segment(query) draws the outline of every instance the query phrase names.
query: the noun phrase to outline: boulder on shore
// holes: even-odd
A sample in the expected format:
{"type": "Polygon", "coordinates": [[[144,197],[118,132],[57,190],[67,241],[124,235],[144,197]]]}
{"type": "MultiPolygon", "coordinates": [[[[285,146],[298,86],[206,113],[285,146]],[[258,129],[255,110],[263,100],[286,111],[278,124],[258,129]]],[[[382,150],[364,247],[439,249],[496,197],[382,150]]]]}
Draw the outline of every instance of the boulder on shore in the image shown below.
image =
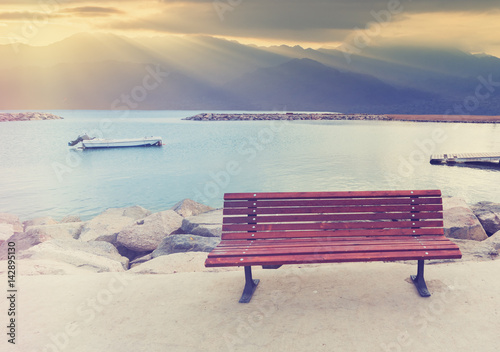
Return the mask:
{"type": "Polygon", "coordinates": [[[136,221],[151,215],[150,211],[139,206],[132,206],[134,207],[122,208],[112,208],[108,209],[85,224],[79,239],[85,241],[103,241],[112,243],[116,243],[117,234],[124,228],[132,224],[136,221]]]}
{"type": "Polygon", "coordinates": [[[67,223],[82,222],[82,221],[79,216],[75,215],[70,215],[66,216],[62,219],[61,219],[60,223],[67,223]]]}
{"type": "Polygon", "coordinates": [[[207,237],[221,237],[222,229],[222,217],[223,219],[222,209],[218,209],[211,211],[207,212],[194,216],[188,217],[183,220],[181,229],[184,234],[190,234],[198,236],[207,237]]]}
{"type": "Polygon", "coordinates": [[[117,240],[117,244],[121,245],[135,252],[145,252],[154,250],[166,236],[168,236],[179,229],[181,227],[183,218],[173,210],[168,210],[156,213],[155,213],[124,228],[118,233],[117,240]]]}
{"type": "Polygon", "coordinates": [[[152,253],[152,259],[160,256],[183,252],[210,252],[220,243],[220,238],[216,237],[206,237],[191,235],[176,234],[176,235],[169,236],[163,239],[156,249],[152,253]]]}
{"type": "Polygon", "coordinates": [[[40,238],[40,242],[52,239],[78,239],[84,226],[84,222],[75,222],[73,223],[64,223],[52,225],[39,225],[29,226],[26,231],[26,235],[40,238]]]}
{"type": "Polygon", "coordinates": [[[128,258],[122,257],[112,244],[100,241],[84,242],[73,240],[51,240],[37,245],[21,253],[18,258],[21,260],[47,260],[66,263],[79,268],[83,268],[93,272],[120,272],[128,269],[129,262],[128,258]]]}
{"type": "Polygon", "coordinates": [[[188,217],[193,216],[213,210],[214,208],[194,201],[190,199],[184,199],[174,205],[171,209],[183,217],[188,217]]]}
{"type": "Polygon", "coordinates": [[[45,225],[54,225],[58,223],[59,222],[55,221],[52,217],[41,217],[29,220],[23,222],[24,230],[24,231],[28,231],[28,227],[34,226],[45,225]]]}
{"type": "Polygon", "coordinates": [[[13,233],[14,232],[21,232],[23,231],[23,227],[20,221],[18,216],[12,214],[4,213],[0,213],[0,224],[9,225],[11,225],[13,233]]]}
{"type": "Polygon", "coordinates": [[[456,197],[443,197],[443,201],[444,233],[446,237],[469,240],[482,241],[488,237],[477,217],[473,213],[464,200],[456,197]]]}
{"type": "Polygon", "coordinates": [[[471,206],[472,210],[479,220],[487,234],[490,236],[499,231],[500,231],[500,203],[498,203],[483,201],[484,202],[479,202],[471,206]]]}
{"type": "Polygon", "coordinates": [[[487,239],[482,242],[490,244],[497,250],[500,251],[500,231],[498,231],[492,235],[487,239]]]}
{"type": "Polygon", "coordinates": [[[498,258],[499,253],[498,250],[493,243],[486,241],[476,241],[455,239],[454,238],[453,242],[458,245],[462,253],[462,259],[456,260],[441,260],[445,262],[452,261],[460,261],[470,260],[474,261],[485,260],[490,260],[498,258]]]}

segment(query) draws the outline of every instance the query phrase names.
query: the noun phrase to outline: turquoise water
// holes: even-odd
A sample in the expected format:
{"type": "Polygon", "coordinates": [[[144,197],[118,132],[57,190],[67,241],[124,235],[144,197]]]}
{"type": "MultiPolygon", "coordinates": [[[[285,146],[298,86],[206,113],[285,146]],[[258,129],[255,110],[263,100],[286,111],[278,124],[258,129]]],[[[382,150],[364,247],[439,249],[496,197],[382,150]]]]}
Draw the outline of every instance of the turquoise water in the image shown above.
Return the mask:
{"type": "Polygon", "coordinates": [[[438,166],[428,164],[430,153],[500,151],[500,126],[485,124],[448,124],[376,121],[254,122],[204,122],[182,121],[181,118],[193,115],[200,111],[48,111],[63,116],[64,120],[1,123],[0,128],[0,212],[16,213],[24,219],[40,216],[51,216],[58,220],[68,214],[78,214],[85,220],[108,208],[140,205],[153,211],[164,210],[183,198],[191,198],[216,207],[221,207],[223,192],[418,189],[438,188],[446,195],[463,197],[469,203],[485,200],[500,202],[500,169],[438,166]],[[82,151],[69,148],[66,143],[85,131],[92,135],[110,138],[134,138],[146,136],[161,136],[166,144],[162,147],[91,150],[82,151]]]}

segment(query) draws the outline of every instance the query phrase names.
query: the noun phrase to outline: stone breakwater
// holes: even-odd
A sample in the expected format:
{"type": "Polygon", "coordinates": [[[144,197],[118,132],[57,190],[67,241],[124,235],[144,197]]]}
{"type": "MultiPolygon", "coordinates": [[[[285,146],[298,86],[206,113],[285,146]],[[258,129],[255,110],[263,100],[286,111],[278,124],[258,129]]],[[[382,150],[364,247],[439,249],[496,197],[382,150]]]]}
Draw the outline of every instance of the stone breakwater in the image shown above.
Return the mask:
{"type": "Polygon", "coordinates": [[[0,122],[17,121],[25,121],[48,120],[54,120],[63,119],[63,117],[48,113],[33,112],[13,113],[0,113],[0,122]]]}
{"type": "Polygon", "coordinates": [[[500,116],[458,115],[412,115],[368,114],[352,114],[330,113],[260,113],[252,114],[248,113],[244,114],[222,113],[203,113],[185,118],[182,120],[205,121],[261,121],[284,120],[353,120],[388,121],[399,121],[449,123],[500,123],[500,116]]]}
{"type": "Polygon", "coordinates": [[[391,120],[393,119],[385,115],[363,114],[350,114],[328,113],[273,113],[251,114],[240,114],[208,113],[202,113],[189,117],[183,119],[183,120],[206,121],[258,121],[281,120],[374,120],[378,121],[383,120],[391,120]]]}

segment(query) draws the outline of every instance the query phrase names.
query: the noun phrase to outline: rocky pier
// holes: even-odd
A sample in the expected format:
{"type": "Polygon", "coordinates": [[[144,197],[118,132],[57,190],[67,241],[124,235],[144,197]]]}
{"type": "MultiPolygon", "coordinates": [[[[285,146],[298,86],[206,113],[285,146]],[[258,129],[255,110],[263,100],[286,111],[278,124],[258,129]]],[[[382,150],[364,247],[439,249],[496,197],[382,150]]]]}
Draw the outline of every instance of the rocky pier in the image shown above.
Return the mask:
{"type": "Polygon", "coordinates": [[[27,121],[50,120],[57,120],[64,118],[50,113],[33,112],[11,113],[0,112],[0,122],[21,121],[27,121]]]}
{"type": "Polygon", "coordinates": [[[374,120],[378,121],[383,120],[393,120],[386,115],[368,114],[351,114],[329,113],[264,113],[252,114],[214,113],[203,113],[185,118],[182,120],[205,121],[259,121],[282,120],[374,120]]]}

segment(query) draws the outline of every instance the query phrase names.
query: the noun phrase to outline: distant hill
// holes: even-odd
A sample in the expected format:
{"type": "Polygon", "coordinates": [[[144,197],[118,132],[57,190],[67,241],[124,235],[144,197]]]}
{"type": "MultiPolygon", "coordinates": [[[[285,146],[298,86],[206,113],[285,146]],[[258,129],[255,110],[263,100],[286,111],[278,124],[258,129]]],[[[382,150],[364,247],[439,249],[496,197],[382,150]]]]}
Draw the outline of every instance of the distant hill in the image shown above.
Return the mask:
{"type": "MultiPolygon", "coordinates": [[[[136,100],[129,104],[139,109],[264,109],[384,113],[441,114],[461,106],[468,100],[472,102],[482,78],[500,83],[500,59],[492,56],[471,54],[449,48],[399,47],[369,47],[346,60],[344,52],[333,49],[305,49],[299,46],[256,47],[222,39],[201,36],[183,37],[170,36],[132,39],[109,34],[95,35],[79,34],[45,47],[19,45],[14,49],[9,45],[0,45],[0,109],[108,109],[124,106],[115,102],[134,92],[136,100]],[[156,68],[169,74],[160,84],[152,89],[141,88],[148,76],[148,69],[156,68]]],[[[488,90],[490,94],[469,109],[471,114],[500,115],[500,87],[494,85],[488,90]]]]}
{"type": "Polygon", "coordinates": [[[432,98],[430,94],[411,89],[394,87],[372,76],[349,72],[343,72],[310,59],[294,59],[288,62],[275,67],[259,69],[229,83],[225,87],[239,97],[244,97],[248,102],[250,108],[260,110],[285,109],[294,110],[305,110],[355,112],[369,111],[375,113],[396,111],[391,107],[422,102],[432,98]]]}

